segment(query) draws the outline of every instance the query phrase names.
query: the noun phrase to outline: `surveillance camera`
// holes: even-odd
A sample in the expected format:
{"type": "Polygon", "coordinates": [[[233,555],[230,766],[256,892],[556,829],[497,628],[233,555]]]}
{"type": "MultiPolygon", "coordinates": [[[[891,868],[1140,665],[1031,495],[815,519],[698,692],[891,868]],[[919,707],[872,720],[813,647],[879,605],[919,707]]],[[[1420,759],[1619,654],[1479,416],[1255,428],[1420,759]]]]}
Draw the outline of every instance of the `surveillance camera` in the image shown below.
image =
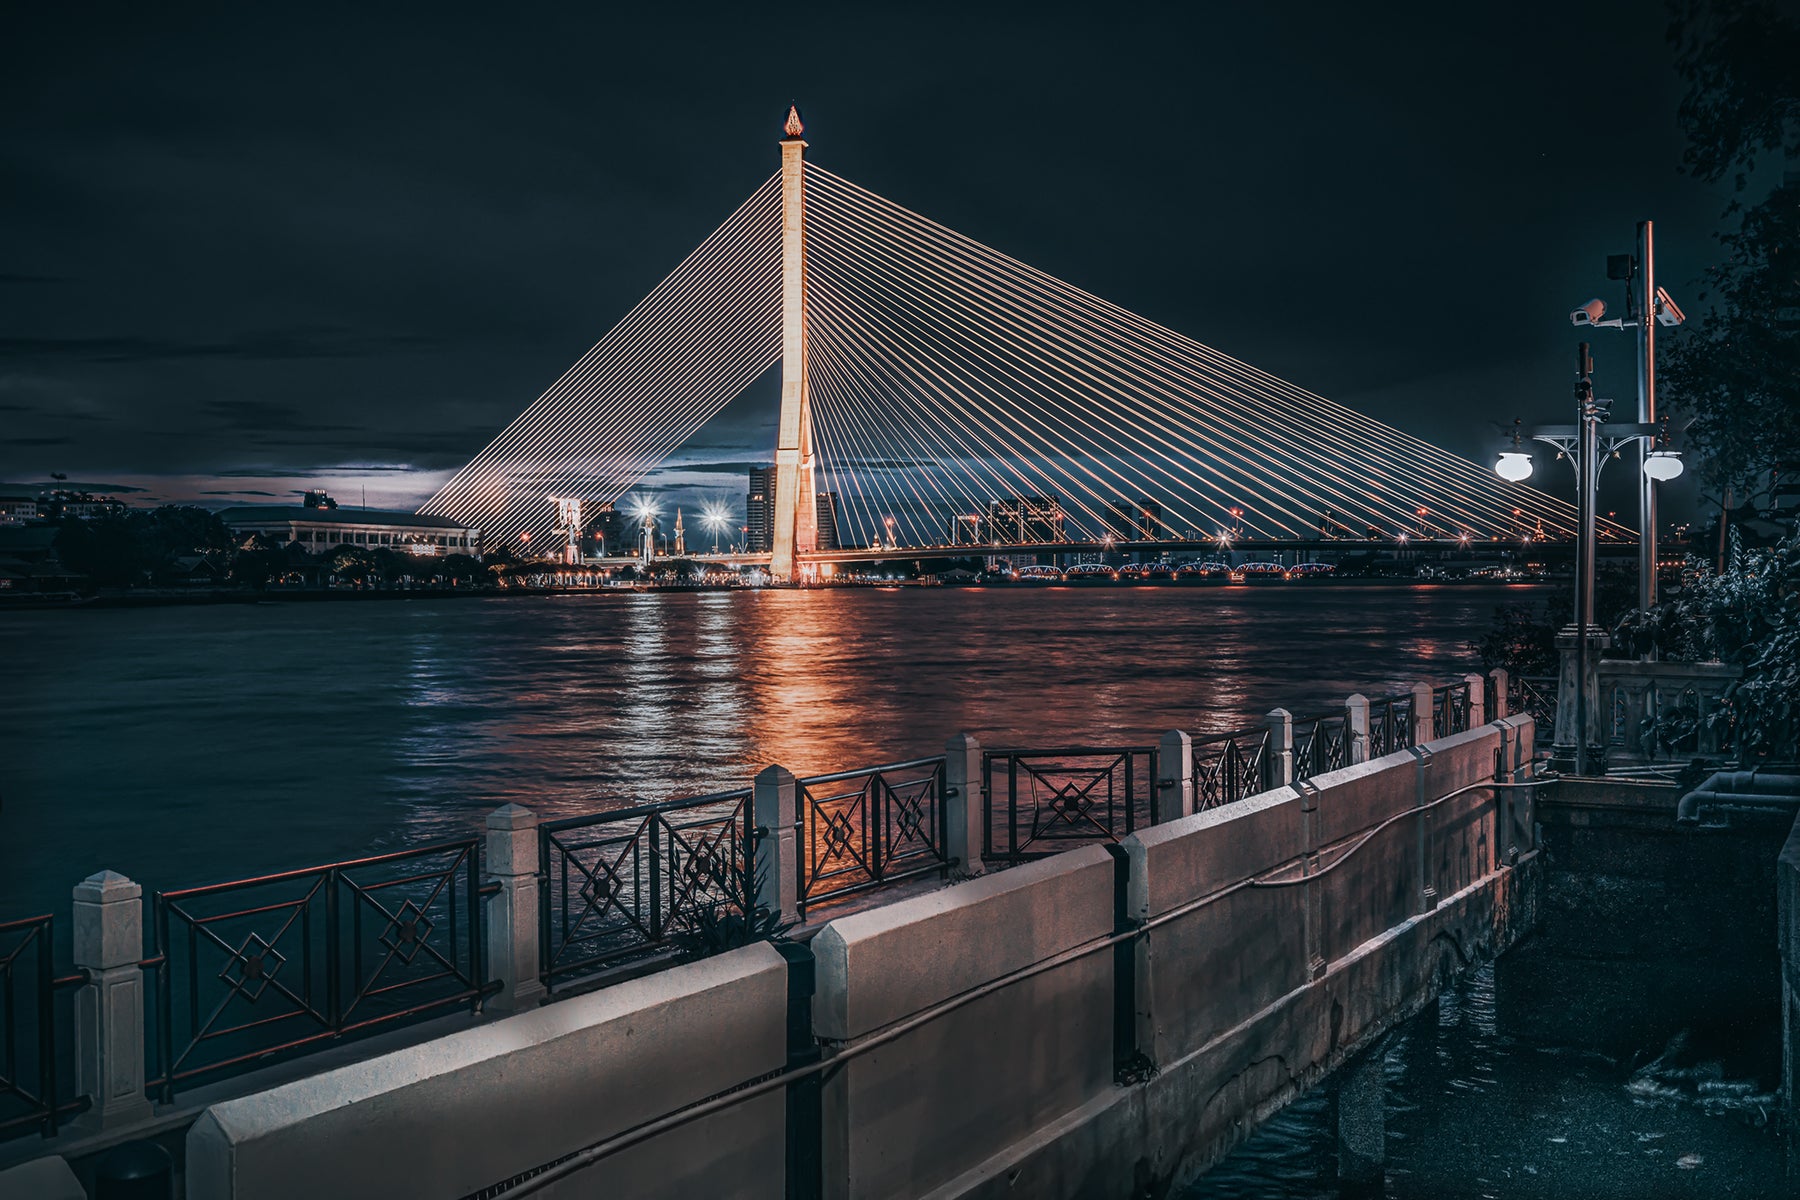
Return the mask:
{"type": "Polygon", "coordinates": [[[1571,324],[1577,326],[1598,324],[1605,317],[1606,305],[1602,299],[1593,299],[1570,313],[1571,324]]]}
{"type": "Polygon", "coordinates": [[[1659,286],[1656,290],[1657,309],[1656,314],[1658,323],[1664,326],[1677,326],[1685,322],[1685,316],[1664,288],[1659,286]]]}

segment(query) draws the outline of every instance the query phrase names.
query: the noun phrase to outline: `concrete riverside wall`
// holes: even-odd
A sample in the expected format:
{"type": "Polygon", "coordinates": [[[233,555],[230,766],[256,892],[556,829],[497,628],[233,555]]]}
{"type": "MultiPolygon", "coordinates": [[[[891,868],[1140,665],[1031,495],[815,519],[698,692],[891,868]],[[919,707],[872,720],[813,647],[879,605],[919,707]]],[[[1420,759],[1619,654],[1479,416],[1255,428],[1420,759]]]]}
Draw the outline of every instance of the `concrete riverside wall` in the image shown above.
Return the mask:
{"type": "MultiPolygon", "coordinates": [[[[1528,717],[1430,742],[1423,754],[1405,751],[1140,832],[1127,840],[1129,913],[1139,922],[1158,922],[1135,944],[1136,1049],[1149,1060],[1124,1083],[1097,1091],[1070,1088],[1064,1100],[1088,1099],[1017,1138],[1013,1121],[981,1148],[964,1144],[912,1188],[871,1186],[891,1176],[859,1169],[853,1141],[849,1174],[853,1196],[1106,1197],[1163,1194],[1194,1179],[1276,1110],[1429,1001],[1456,970],[1496,954],[1524,929],[1538,857],[1527,840],[1513,868],[1496,849],[1504,817],[1493,789],[1477,789],[1419,816],[1408,810],[1464,786],[1494,779],[1504,737],[1508,778],[1517,752],[1529,763],[1534,732],[1528,717]]],[[[946,1096],[982,1093],[979,1110],[957,1101],[915,1126],[898,1117],[882,1152],[923,1160],[940,1152],[938,1126],[1005,1108],[993,1093],[1010,1086],[1014,1112],[1032,1104],[1041,1080],[1011,1062],[997,1079],[990,1059],[965,1072],[961,1059],[976,1031],[926,1028],[917,1031],[911,1076],[955,1073],[963,1088],[937,1083],[946,1096]],[[932,1068],[916,1060],[929,1050],[947,1056],[932,1068]]],[[[1109,1030],[1097,1013],[1066,1000],[1032,1017],[1042,1037],[1102,1057],[1109,1030]]],[[[984,1031],[988,1041],[1016,1041],[997,1016],[984,1031]]],[[[1031,919],[1060,927],[1065,913],[1046,904],[1031,919]]],[[[1001,938],[991,926],[981,935],[990,946],[1001,938]]]]}
{"type": "MultiPolygon", "coordinates": [[[[1113,952],[1105,949],[1017,980],[875,1048],[848,1058],[827,1076],[823,1092],[823,1172],[826,1197],[917,1197],[949,1181],[1002,1148],[1055,1126],[1092,1100],[1113,1092],[1113,952]]],[[[935,1005],[1114,932],[1115,858],[1105,847],[1092,846],[828,923],[812,942],[817,968],[813,1026],[830,1054],[848,1051],[935,1005]]]]}
{"type": "MultiPolygon", "coordinates": [[[[786,1066],[787,967],[779,952],[761,943],[209,1108],[187,1136],[188,1200],[466,1196],[716,1093],[786,1066]]],[[[543,1196],[780,1197],[784,1187],[785,1099],[778,1090],[662,1134],[538,1193],[543,1196]]]]}

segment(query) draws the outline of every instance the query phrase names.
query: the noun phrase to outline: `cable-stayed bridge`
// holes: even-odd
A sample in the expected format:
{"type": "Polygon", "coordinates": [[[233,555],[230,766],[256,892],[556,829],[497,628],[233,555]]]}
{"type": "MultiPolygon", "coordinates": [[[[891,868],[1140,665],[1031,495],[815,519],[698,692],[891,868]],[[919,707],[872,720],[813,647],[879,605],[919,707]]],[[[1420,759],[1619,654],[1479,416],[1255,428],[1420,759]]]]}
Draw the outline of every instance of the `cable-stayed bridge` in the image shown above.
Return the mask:
{"type": "MultiPolygon", "coordinates": [[[[800,117],[791,109],[781,143],[782,166],[589,351],[420,509],[482,528],[490,545],[530,537],[541,545],[559,521],[553,497],[616,502],[778,361],[782,379],[768,563],[773,576],[797,579],[819,562],[893,556],[894,548],[1024,549],[1121,541],[1190,544],[1219,539],[1317,544],[1344,539],[1449,545],[1574,537],[1575,507],[1237,360],[929,220],[806,160],[800,117]],[[821,510],[837,527],[820,539],[821,510]]],[[[1631,537],[1629,529],[1603,521],[1602,537],[1631,537]]]]}

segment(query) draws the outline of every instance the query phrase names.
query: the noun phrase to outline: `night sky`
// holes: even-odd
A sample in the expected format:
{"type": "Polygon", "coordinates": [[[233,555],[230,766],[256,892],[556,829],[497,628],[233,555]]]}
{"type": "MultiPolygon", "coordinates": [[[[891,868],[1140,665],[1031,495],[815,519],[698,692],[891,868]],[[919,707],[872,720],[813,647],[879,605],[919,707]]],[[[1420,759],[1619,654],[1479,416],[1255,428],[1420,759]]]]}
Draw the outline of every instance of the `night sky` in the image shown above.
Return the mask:
{"type": "MultiPolygon", "coordinates": [[[[1678,96],[1659,6],[1623,2],[1497,6],[788,5],[421,8],[386,18],[310,5],[196,12],[159,6],[13,5],[0,67],[0,481],[137,485],[145,498],[232,503],[323,485],[348,501],[415,506],[592,344],[777,166],[779,126],[790,98],[801,102],[813,160],[927,216],[1251,363],[1467,455],[1491,462],[1495,420],[1570,420],[1575,304],[1597,294],[1623,310],[1603,258],[1630,250],[1637,219],[1657,220],[1660,278],[1691,313],[1724,195],[1679,176],[1678,96]]],[[[770,458],[777,387],[768,376],[683,451],[690,468],[770,458]]],[[[1598,392],[1633,403],[1633,337],[1595,331],[1598,392]]],[[[741,501],[741,477],[683,475],[741,501]]]]}

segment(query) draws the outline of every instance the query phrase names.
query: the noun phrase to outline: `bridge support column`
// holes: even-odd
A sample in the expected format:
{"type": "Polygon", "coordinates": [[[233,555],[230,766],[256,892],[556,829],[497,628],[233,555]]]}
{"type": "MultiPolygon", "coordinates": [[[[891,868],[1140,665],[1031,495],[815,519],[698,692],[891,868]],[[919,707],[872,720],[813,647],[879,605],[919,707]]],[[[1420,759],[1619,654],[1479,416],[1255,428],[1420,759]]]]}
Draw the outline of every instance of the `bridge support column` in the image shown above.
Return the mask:
{"type": "Polygon", "coordinates": [[[1266,721],[1269,731],[1269,740],[1265,767],[1264,790],[1270,790],[1292,784],[1294,777],[1293,727],[1293,715],[1285,709],[1278,708],[1267,714],[1266,721]]]}
{"type": "Polygon", "coordinates": [[[1345,757],[1346,765],[1369,761],[1370,704],[1368,698],[1358,693],[1348,697],[1345,702],[1346,734],[1345,757]]]}
{"type": "Polygon", "coordinates": [[[779,579],[795,579],[798,555],[817,549],[817,516],[807,370],[804,221],[804,128],[796,109],[791,109],[781,142],[782,230],[782,379],[776,462],[774,525],[772,529],[770,575],[779,579]]]}
{"type": "Polygon", "coordinates": [[[1385,1084],[1383,1074],[1384,1055],[1378,1045],[1348,1063],[1339,1072],[1334,1095],[1334,1118],[1338,1180],[1344,1187],[1344,1194],[1354,1196],[1380,1196],[1384,1180],[1385,1146],[1385,1084]]]}
{"type": "Polygon", "coordinates": [[[797,923],[799,919],[797,864],[799,860],[795,776],[780,765],[770,765],[756,776],[753,789],[754,812],[757,828],[753,874],[758,908],[778,916],[783,923],[797,923]]]}
{"type": "Polygon", "coordinates": [[[1156,781],[1155,818],[1158,823],[1193,814],[1195,810],[1195,800],[1191,735],[1179,730],[1171,730],[1162,735],[1158,749],[1158,777],[1156,781]]]}
{"type": "Polygon", "coordinates": [[[982,751],[978,739],[966,733],[959,733],[947,741],[946,750],[944,813],[946,825],[946,853],[956,863],[952,872],[959,877],[970,877],[984,873],[983,849],[984,845],[983,828],[987,799],[983,793],[982,776],[982,751]]]}
{"type": "Polygon", "coordinates": [[[499,892],[487,900],[486,954],[489,973],[503,984],[501,990],[487,1002],[487,1007],[503,1012],[520,1011],[536,1006],[545,992],[540,978],[539,819],[529,808],[509,803],[489,814],[485,820],[487,869],[490,879],[499,884],[499,892]]]}

